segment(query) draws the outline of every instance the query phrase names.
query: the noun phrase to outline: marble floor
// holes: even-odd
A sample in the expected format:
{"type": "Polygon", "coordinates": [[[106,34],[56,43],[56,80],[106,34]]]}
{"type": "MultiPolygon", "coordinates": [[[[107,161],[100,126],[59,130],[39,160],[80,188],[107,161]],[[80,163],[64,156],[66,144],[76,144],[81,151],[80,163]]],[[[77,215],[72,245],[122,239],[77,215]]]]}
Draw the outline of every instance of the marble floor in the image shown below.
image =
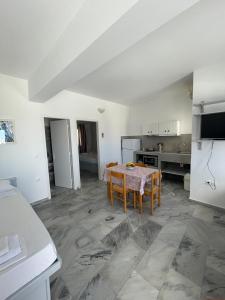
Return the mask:
{"type": "Polygon", "coordinates": [[[85,299],[102,300],[170,300],[225,299],[225,212],[199,205],[188,200],[188,193],[184,191],[181,183],[175,183],[171,181],[163,181],[162,204],[160,208],[156,208],[154,215],[150,217],[148,207],[146,207],[142,216],[130,206],[127,215],[123,213],[121,205],[117,203],[114,208],[110,206],[106,196],[106,185],[89,175],[82,183],[82,189],[78,191],[66,190],[61,193],[56,193],[52,199],[34,206],[35,210],[48,229],[56,245],[58,252],[62,259],[62,268],[51,280],[51,291],[53,300],[85,299]]]}

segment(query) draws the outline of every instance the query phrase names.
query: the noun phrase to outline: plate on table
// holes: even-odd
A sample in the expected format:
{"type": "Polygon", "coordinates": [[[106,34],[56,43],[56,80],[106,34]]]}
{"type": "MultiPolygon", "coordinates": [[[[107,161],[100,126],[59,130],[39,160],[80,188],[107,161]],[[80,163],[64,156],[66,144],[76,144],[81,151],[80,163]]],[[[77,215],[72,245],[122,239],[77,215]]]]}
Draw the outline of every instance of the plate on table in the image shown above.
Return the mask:
{"type": "Polygon", "coordinates": [[[126,165],[126,169],[129,170],[133,170],[135,168],[135,164],[132,162],[128,162],[126,165]]]}
{"type": "Polygon", "coordinates": [[[130,166],[126,166],[126,169],[129,170],[134,170],[135,169],[135,165],[134,167],[130,166]]]}

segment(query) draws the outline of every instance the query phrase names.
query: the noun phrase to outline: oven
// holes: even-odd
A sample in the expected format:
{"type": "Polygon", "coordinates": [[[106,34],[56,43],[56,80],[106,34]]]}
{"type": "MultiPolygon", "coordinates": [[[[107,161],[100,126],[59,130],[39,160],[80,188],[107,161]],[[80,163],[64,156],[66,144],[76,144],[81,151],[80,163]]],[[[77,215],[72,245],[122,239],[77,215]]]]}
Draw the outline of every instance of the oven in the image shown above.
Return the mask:
{"type": "Polygon", "coordinates": [[[143,163],[149,166],[155,167],[158,168],[158,156],[156,155],[147,155],[143,156],[143,163]]]}

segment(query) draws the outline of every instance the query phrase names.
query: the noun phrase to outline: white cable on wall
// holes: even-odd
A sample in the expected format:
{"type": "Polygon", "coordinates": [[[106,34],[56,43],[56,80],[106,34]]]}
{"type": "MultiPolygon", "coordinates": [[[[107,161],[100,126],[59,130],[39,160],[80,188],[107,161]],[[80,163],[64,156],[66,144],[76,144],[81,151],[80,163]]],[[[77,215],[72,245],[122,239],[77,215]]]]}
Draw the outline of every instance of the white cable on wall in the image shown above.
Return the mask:
{"type": "Polygon", "coordinates": [[[212,157],[214,144],[214,140],[212,140],[211,146],[210,153],[209,157],[207,161],[207,167],[212,179],[212,183],[211,181],[207,181],[208,184],[212,190],[216,190],[216,179],[213,173],[210,168],[210,162],[212,157]]]}

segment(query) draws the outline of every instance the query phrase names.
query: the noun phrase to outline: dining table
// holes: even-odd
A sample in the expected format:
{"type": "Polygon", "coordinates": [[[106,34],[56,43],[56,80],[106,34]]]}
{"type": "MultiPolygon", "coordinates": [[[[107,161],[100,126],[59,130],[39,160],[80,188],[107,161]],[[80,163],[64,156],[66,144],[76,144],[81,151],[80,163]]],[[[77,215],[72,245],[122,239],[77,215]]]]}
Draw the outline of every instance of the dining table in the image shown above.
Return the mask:
{"type": "Polygon", "coordinates": [[[145,184],[150,183],[149,181],[150,175],[156,172],[159,172],[159,170],[155,168],[145,167],[136,166],[132,169],[127,167],[126,164],[118,164],[118,165],[111,167],[105,169],[104,176],[104,181],[108,182],[109,181],[109,177],[110,171],[121,173],[126,175],[126,185],[128,189],[139,192],[142,196],[144,193],[145,184]]]}

